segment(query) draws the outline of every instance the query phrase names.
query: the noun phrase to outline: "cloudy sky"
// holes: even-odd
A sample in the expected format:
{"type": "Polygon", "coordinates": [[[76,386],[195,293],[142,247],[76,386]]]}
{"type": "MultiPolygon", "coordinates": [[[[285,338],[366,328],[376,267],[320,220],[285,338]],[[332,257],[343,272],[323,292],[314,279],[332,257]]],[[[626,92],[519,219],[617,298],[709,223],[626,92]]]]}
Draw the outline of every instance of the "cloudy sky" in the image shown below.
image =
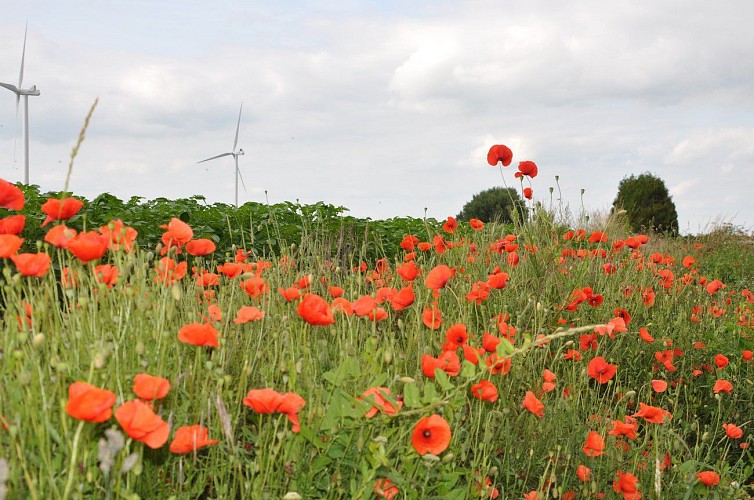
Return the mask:
{"type": "MultiPolygon", "coordinates": [[[[73,170],[71,190],[90,199],[103,191],[121,197],[183,197],[201,193],[211,202],[233,203],[234,170],[231,157],[197,165],[197,161],[231,150],[239,108],[244,102],[239,144],[246,152],[239,164],[248,190],[239,192],[241,201],[279,201],[325,202],[348,207],[352,215],[379,218],[427,215],[438,218],[455,215],[476,192],[504,183],[498,169],[486,165],[486,152],[493,143],[509,145],[517,161],[535,160],[541,174],[532,182],[536,197],[548,205],[557,174],[564,202],[578,214],[582,188],[586,210],[608,210],[623,177],[648,171],[664,179],[676,203],[682,232],[697,232],[714,221],[732,222],[750,230],[754,225],[754,6],[750,0],[702,1],[444,1],[366,0],[298,1],[40,1],[6,2],[0,22],[0,82],[17,83],[25,25],[29,23],[24,86],[37,85],[42,95],[30,98],[31,181],[46,190],[62,190],[69,156],[90,105],[97,96],[100,101],[73,170]]],[[[0,88],[0,178],[23,181],[22,121],[16,116],[14,94],[0,88]]],[[[516,186],[511,166],[504,170],[505,183],[516,186]]]]}

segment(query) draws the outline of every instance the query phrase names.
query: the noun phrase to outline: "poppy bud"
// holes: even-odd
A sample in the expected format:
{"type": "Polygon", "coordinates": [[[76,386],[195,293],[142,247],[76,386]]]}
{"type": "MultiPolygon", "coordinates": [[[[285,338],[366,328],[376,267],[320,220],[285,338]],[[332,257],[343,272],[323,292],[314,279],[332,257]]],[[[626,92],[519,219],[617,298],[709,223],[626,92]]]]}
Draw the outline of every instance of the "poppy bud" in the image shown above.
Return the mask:
{"type": "Polygon", "coordinates": [[[40,347],[44,344],[45,338],[44,334],[40,333],[33,337],[32,343],[35,348],[39,348],[40,347]]]}

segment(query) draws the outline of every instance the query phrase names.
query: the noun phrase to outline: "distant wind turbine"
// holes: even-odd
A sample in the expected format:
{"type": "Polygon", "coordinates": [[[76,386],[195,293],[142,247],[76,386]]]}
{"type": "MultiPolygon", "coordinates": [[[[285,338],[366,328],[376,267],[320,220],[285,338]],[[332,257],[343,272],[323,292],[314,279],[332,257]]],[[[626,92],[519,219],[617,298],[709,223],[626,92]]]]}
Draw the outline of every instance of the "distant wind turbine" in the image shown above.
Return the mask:
{"type": "Polygon", "coordinates": [[[236,152],[236,146],[237,146],[240,127],[241,115],[243,104],[242,102],[240,109],[233,146],[231,152],[228,152],[197,162],[200,163],[208,161],[227,156],[233,156],[235,163],[235,206],[238,207],[238,183],[240,178],[245,191],[247,189],[241,176],[238,164],[238,157],[244,154],[244,150],[239,148],[236,152]]]}
{"type": "Polygon", "coordinates": [[[18,109],[21,96],[24,96],[24,163],[25,167],[24,174],[24,183],[29,185],[29,127],[28,96],[39,96],[40,92],[35,85],[27,89],[22,88],[24,72],[25,55],[26,37],[28,29],[28,23],[25,31],[20,72],[17,86],[10,84],[0,82],[0,86],[8,89],[16,94],[16,114],[18,114],[18,109]]]}

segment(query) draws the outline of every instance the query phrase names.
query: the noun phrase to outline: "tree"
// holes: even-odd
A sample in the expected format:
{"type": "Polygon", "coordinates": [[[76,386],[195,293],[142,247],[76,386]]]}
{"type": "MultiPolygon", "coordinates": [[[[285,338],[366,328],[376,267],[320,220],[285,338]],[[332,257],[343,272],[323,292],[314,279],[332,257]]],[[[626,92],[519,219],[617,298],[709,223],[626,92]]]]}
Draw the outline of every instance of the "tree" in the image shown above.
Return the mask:
{"type": "Polygon", "coordinates": [[[650,229],[660,232],[677,233],[678,229],[678,220],[676,208],[663,181],[659,178],[649,173],[644,173],[637,176],[626,177],[619,183],[618,192],[613,204],[613,211],[624,209],[632,231],[639,232],[650,229]]]}
{"type": "Polygon", "coordinates": [[[509,223],[513,222],[512,214],[517,211],[520,219],[525,218],[526,210],[524,202],[514,188],[508,188],[496,187],[482,191],[475,195],[470,201],[466,203],[456,218],[460,221],[468,221],[473,218],[479,219],[484,222],[498,222],[509,223]]]}

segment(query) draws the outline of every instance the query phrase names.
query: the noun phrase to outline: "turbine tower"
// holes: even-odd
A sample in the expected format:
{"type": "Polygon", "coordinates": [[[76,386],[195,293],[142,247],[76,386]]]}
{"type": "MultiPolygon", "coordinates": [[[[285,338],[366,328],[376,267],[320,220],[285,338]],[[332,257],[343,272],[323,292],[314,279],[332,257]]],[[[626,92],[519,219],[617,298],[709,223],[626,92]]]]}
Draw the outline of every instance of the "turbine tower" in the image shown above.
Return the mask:
{"type": "Polygon", "coordinates": [[[24,184],[29,185],[29,127],[28,96],[39,96],[40,92],[34,85],[27,89],[22,88],[24,72],[25,55],[26,37],[28,29],[28,23],[25,31],[20,72],[17,86],[10,84],[0,82],[0,86],[8,89],[16,94],[16,112],[18,115],[18,109],[21,96],[24,96],[24,184]]]}
{"type": "Polygon", "coordinates": [[[228,152],[197,162],[200,163],[227,156],[233,156],[235,164],[235,205],[238,209],[238,183],[240,178],[245,191],[246,189],[245,184],[241,176],[238,164],[238,157],[245,154],[242,148],[236,149],[240,128],[241,114],[243,106],[241,102],[233,146],[231,152],[228,152]]]}

